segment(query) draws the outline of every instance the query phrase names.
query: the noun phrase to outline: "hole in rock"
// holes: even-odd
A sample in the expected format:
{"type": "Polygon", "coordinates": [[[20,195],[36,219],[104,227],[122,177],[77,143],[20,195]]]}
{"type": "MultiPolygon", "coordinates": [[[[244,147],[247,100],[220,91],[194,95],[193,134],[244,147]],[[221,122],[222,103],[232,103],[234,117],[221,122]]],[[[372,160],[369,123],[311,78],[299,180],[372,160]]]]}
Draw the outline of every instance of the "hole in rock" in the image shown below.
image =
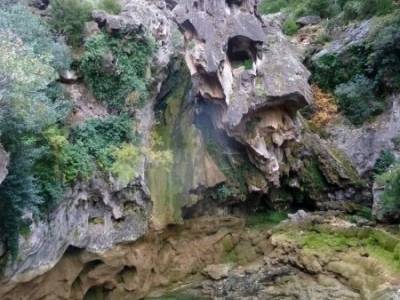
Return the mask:
{"type": "Polygon", "coordinates": [[[107,293],[108,295],[109,291],[103,285],[101,286],[94,286],[89,289],[86,293],[83,299],[84,300],[104,300],[108,299],[107,293]]]}
{"type": "Polygon", "coordinates": [[[135,266],[126,266],[118,273],[119,281],[122,282],[128,283],[130,282],[135,278],[137,274],[137,270],[135,266]]]}
{"type": "Polygon", "coordinates": [[[206,72],[202,66],[197,66],[197,72],[200,80],[199,81],[199,87],[201,94],[202,97],[206,99],[225,99],[225,97],[223,89],[216,72],[212,72],[210,73],[206,72]]]}
{"type": "Polygon", "coordinates": [[[196,9],[198,9],[202,11],[204,11],[204,0],[197,0],[199,1],[194,1],[193,3],[193,7],[196,9]]]}
{"type": "Polygon", "coordinates": [[[193,25],[189,20],[185,20],[180,26],[181,29],[184,34],[185,39],[188,40],[196,39],[198,35],[197,32],[197,31],[193,25]]]}
{"type": "Polygon", "coordinates": [[[256,60],[257,56],[257,43],[250,39],[244,36],[236,36],[229,39],[228,42],[228,46],[227,55],[230,63],[233,68],[237,68],[243,66],[247,69],[251,69],[256,60]]]}
{"type": "Polygon", "coordinates": [[[226,0],[226,4],[231,8],[235,6],[239,6],[239,7],[243,4],[244,0],[226,0]]]}

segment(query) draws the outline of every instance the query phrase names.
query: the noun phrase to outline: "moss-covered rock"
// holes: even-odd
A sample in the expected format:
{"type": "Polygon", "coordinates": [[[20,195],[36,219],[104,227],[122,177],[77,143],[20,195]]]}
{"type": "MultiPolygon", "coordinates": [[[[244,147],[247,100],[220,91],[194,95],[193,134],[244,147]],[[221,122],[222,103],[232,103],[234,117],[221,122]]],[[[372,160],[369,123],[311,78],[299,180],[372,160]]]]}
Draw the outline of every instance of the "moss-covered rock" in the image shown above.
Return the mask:
{"type": "Polygon", "coordinates": [[[196,190],[213,187],[225,181],[225,177],[208,153],[199,130],[194,124],[194,113],[193,108],[187,108],[188,92],[191,85],[189,75],[182,67],[180,62],[175,62],[169,79],[165,85],[165,96],[157,105],[157,124],[154,129],[154,134],[159,142],[153,143],[153,151],[169,151],[173,153],[172,162],[166,166],[159,164],[157,158],[151,163],[147,173],[153,206],[152,219],[155,228],[162,228],[169,224],[176,224],[182,222],[181,208],[185,206],[191,206],[199,200],[199,196],[195,192],[196,190]]]}

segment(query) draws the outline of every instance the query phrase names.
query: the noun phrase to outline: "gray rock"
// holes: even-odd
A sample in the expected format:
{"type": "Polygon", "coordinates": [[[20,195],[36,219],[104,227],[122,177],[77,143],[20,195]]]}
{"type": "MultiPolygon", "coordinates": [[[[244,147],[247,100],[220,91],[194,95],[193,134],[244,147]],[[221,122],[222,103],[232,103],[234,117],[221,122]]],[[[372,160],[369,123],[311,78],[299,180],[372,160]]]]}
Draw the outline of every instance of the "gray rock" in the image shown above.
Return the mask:
{"type": "Polygon", "coordinates": [[[203,271],[204,275],[205,274],[212,279],[217,280],[228,277],[230,271],[232,270],[233,266],[232,264],[220,264],[216,265],[208,265],[203,271]]]}
{"type": "Polygon", "coordinates": [[[363,43],[370,33],[372,20],[367,20],[357,24],[346,27],[342,30],[337,31],[332,33],[333,41],[312,57],[313,61],[321,57],[326,54],[332,54],[339,55],[344,52],[349,48],[356,45],[363,43]]]}
{"type": "Polygon", "coordinates": [[[314,25],[319,24],[321,21],[321,17],[313,15],[309,16],[304,16],[296,20],[296,22],[298,25],[304,27],[302,26],[314,25]]]}
{"type": "Polygon", "coordinates": [[[118,243],[134,241],[147,231],[148,215],[150,208],[149,196],[141,187],[140,182],[121,189],[105,181],[101,178],[94,178],[87,184],[79,184],[69,191],[59,207],[51,214],[49,222],[41,221],[30,224],[30,235],[20,237],[19,255],[20,259],[16,262],[7,266],[4,273],[7,278],[13,281],[27,281],[50,270],[60,259],[68,247],[84,248],[94,253],[98,253],[110,248],[118,243]]]}
{"type": "Polygon", "coordinates": [[[71,70],[66,70],[61,72],[60,73],[60,78],[59,78],[62,83],[70,84],[74,83],[79,79],[77,74],[75,71],[71,70]]]}
{"type": "Polygon", "coordinates": [[[0,185],[6,177],[8,173],[8,169],[7,168],[9,161],[9,155],[5,150],[1,144],[0,145],[0,185]]]}
{"type": "Polygon", "coordinates": [[[281,32],[279,17],[261,20],[254,10],[257,4],[255,0],[227,1],[206,0],[193,5],[192,1],[185,0],[180,2],[173,11],[176,20],[184,34],[186,43],[185,59],[193,79],[195,92],[201,98],[224,108],[211,113],[214,126],[225,130],[228,134],[247,147],[250,158],[271,182],[278,185],[284,149],[283,145],[288,141],[295,141],[298,137],[294,115],[297,110],[311,102],[312,97],[308,81],[309,73],[301,63],[299,57],[281,32]],[[270,138],[273,142],[266,144],[266,134],[272,127],[270,138]]]}
{"type": "Polygon", "coordinates": [[[306,212],[303,210],[298,210],[296,213],[292,214],[288,214],[288,218],[289,218],[291,222],[299,222],[303,221],[309,217],[310,215],[306,212]]]}
{"type": "Polygon", "coordinates": [[[328,131],[331,135],[331,139],[339,149],[343,150],[355,165],[360,174],[364,174],[372,169],[382,150],[392,150],[396,157],[399,157],[400,153],[395,140],[400,137],[400,94],[390,96],[392,107],[386,112],[379,116],[372,123],[367,123],[361,127],[355,127],[351,125],[343,118],[338,120],[329,126],[328,131]]]}
{"type": "MultiPolygon", "coordinates": [[[[33,222],[30,226],[30,235],[20,238],[19,258],[14,264],[10,264],[6,267],[2,284],[12,286],[17,282],[26,282],[51,269],[60,259],[69,247],[82,248],[94,253],[99,253],[111,248],[120,243],[132,242],[136,240],[147,232],[151,209],[151,204],[147,184],[144,179],[146,157],[142,156],[139,160],[136,180],[127,185],[123,185],[111,178],[96,176],[87,183],[79,183],[69,190],[59,205],[51,214],[47,220],[33,222]]],[[[167,74],[167,67],[181,41],[173,37],[179,32],[176,24],[172,21],[171,12],[164,6],[160,6],[152,1],[143,0],[124,2],[123,12],[118,16],[113,16],[101,11],[94,12],[93,16],[99,27],[109,26],[113,28],[116,23],[121,24],[121,33],[136,34],[131,30],[141,23],[139,35],[151,35],[158,48],[152,62],[152,90],[146,105],[136,111],[137,129],[144,137],[142,141],[142,147],[147,147],[150,137],[149,133],[154,124],[154,115],[153,106],[161,85],[167,74]]],[[[86,106],[90,106],[85,95],[76,95],[72,98],[80,98],[86,106]]],[[[67,86],[73,88],[75,93],[80,94],[82,90],[77,88],[78,84],[72,84],[67,86]]],[[[98,117],[97,112],[92,112],[92,116],[98,117]]],[[[104,115],[101,109],[100,117],[104,115]]]]}

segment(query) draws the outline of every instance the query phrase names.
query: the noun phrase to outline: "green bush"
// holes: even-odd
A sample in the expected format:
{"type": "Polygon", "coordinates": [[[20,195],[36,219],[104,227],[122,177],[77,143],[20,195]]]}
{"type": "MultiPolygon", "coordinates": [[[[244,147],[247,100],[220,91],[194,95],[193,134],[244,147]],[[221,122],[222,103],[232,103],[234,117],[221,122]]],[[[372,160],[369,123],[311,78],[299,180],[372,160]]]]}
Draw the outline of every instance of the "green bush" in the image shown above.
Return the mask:
{"type": "Polygon", "coordinates": [[[288,0],[263,0],[260,5],[259,9],[262,14],[267,14],[276,13],[280,11],[288,6],[289,2],[288,0]]]}
{"type": "Polygon", "coordinates": [[[366,73],[368,68],[368,51],[364,45],[357,45],[350,48],[339,56],[334,54],[326,54],[320,57],[311,63],[310,68],[312,72],[312,80],[318,84],[322,89],[333,91],[337,85],[347,82],[352,79],[357,75],[366,73]]]}
{"type": "Polygon", "coordinates": [[[12,5],[2,8],[0,6],[0,35],[7,35],[9,40],[10,35],[19,39],[24,45],[28,47],[36,59],[49,64],[58,71],[61,70],[68,69],[71,62],[70,52],[63,42],[55,38],[51,33],[48,27],[42,22],[40,18],[34,15],[25,7],[21,5],[12,5]]]}
{"type": "Polygon", "coordinates": [[[114,162],[111,167],[111,171],[117,178],[122,184],[126,185],[132,181],[137,175],[137,167],[140,155],[140,152],[138,148],[131,144],[124,144],[119,148],[118,148],[112,153],[114,160],[114,162]]]}
{"type": "Polygon", "coordinates": [[[127,38],[123,39],[113,37],[103,34],[99,34],[88,41],[85,46],[86,51],[81,63],[81,70],[84,75],[86,82],[88,83],[97,99],[106,103],[111,108],[120,110],[127,106],[139,105],[143,103],[147,96],[147,72],[153,49],[152,43],[146,39],[127,38]]]}
{"type": "Polygon", "coordinates": [[[381,28],[373,38],[371,44],[372,52],[369,57],[369,63],[371,67],[376,75],[376,79],[380,86],[380,89],[382,93],[400,89],[400,14],[398,17],[391,21],[388,25],[383,28],[381,28]]]}
{"type": "Polygon", "coordinates": [[[87,121],[82,125],[75,128],[71,131],[71,142],[76,145],[80,145],[81,147],[85,148],[88,154],[93,157],[99,167],[104,170],[109,170],[112,166],[115,160],[113,153],[114,148],[119,146],[123,143],[130,142],[134,142],[133,129],[131,120],[126,114],[121,116],[114,116],[103,119],[92,119],[87,121]]]}
{"type": "Polygon", "coordinates": [[[98,4],[98,8],[112,14],[118,15],[121,11],[121,6],[118,0],[103,0],[98,4]]]}
{"type": "Polygon", "coordinates": [[[112,14],[118,14],[122,10],[118,0],[101,0],[97,1],[93,0],[52,0],[50,14],[51,15],[50,24],[59,32],[66,34],[68,41],[75,46],[79,46],[83,40],[83,31],[85,23],[91,20],[91,12],[96,9],[100,9],[112,14]]]}
{"type": "Polygon", "coordinates": [[[335,91],[338,103],[343,112],[346,116],[353,124],[358,125],[362,124],[366,120],[373,116],[377,115],[383,111],[385,106],[385,102],[374,95],[374,82],[363,75],[356,75],[354,79],[346,83],[338,85],[335,91]]]}
{"type": "Polygon", "coordinates": [[[340,0],[336,1],[328,0],[279,0],[275,1],[271,0],[263,0],[259,7],[260,12],[263,14],[275,13],[281,11],[285,11],[295,17],[310,15],[318,15],[323,18],[342,17],[346,22],[358,19],[365,19],[377,15],[382,15],[390,13],[394,7],[393,0],[340,0]]]}
{"type": "Polygon", "coordinates": [[[388,170],[390,166],[392,166],[395,162],[395,157],[393,153],[391,151],[387,150],[382,150],[379,157],[375,163],[373,170],[374,173],[378,175],[381,174],[382,174],[388,170]]]}
{"type": "Polygon", "coordinates": [[[377,182],[384,186],[384,190],[380,197],[383,202],[383,209],[388,213],[392,213],[400,211],[400,166],[396,165],[390,169],[386,172],[377,177],[377,182]]]}
{"type": "Polygon", "coordinates": [[[51,8],[50,12],[51,16],[50,23],[57,31],[66,35],[69,43],[73,45],[77,45],[81,44],[82,40],[82,34],[85,23],[90,20],[90,15],[93,8],[90,2],[83,0],[53,0],[51,3],[51,8]]]}
{"type": "Polygon", "coordinates": [[[282,26],[283,31],[285,34],[290,36],[295,34],[298,32],[299,28],[299,27],[296,22],[293,18],[287,18],[283,24],[283,28],[282,26]]]}

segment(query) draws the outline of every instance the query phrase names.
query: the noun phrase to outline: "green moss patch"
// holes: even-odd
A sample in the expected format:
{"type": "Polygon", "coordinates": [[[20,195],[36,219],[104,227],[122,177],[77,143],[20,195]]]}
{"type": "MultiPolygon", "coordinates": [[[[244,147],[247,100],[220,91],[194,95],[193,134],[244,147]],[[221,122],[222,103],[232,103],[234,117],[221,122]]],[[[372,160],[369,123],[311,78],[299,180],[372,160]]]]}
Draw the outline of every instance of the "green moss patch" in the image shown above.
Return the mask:
{"type": "Polygon", "coordinates": [[[301,245],[306,250],[315,252],[328,254],[337,251],[344,252],[354,250],[364,252],[375,259],[387,269],[395,274],[400,273],[400,258],[399,254],[400,244],[400,238],[383,230],[368,228],[339,228],[328,226],[314,226],[312,230],[296,231],[292,230],[284,233],[289,239],[294,240],[301,245]]]}
{"type": "Polygon", "coordinates": [[[248,227],[258,229],[264,229],[266,228],[275,226],[288,217],[287,212],[279,211],[266,211],[268,212],[259,213],[252,215],[249,216],[246,223],[248,227]]]}

